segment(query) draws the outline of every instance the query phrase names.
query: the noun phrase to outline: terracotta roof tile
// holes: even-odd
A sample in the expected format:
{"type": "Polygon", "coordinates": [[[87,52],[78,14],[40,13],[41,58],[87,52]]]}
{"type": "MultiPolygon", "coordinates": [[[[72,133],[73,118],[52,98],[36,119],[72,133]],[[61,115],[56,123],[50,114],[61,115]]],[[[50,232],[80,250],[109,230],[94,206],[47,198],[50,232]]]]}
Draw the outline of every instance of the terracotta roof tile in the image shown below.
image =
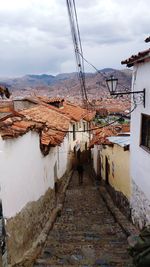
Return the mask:
{"type": "Polygon", "coordinates": [[[4,140],[5,139],[12,138],[20,136],[26,133],[31,130],[39,133],[40,137],[40,145],[41,149],[44,154],[48,153],[50,146],[54,146],[59,145],[63,142],[63,140],[69,128],[69,124],[71,120],[78,121],[84,119],[90,121],[95,115],[95,111],[93,112],[89,111],[71,103],[65,102],[64,103],[62,108],[57,108],[43,102],[43,100],[40,100],[35,97],[35,99],[32,98],[28,100],[35,101],[36,105],[34,107],[18,112],[14,112],[10,114],[5,118],[0,120],[0,134],[4,140]],[[48,147],[45,149],[46,145],[48,147]]]}
{"type": "Polygon", "coordinates": [[[62,130],[67,131],[69,126],[69,118],[64,117],[63,115],[57,112],[56,112],[52,109],[48,107],[41,105],[39,105],[32,108],[25,110],[21,111],[21,114],[26,116],[26,115],[32,120],[39,122],[45,123],[47,126],[58,130],[58,129],[62,130]]]}
{"type": "Polygon", "coordinates": [[[143,60],[148,57],[150,57],[150,48],[144,51],[139,52],[137,55],[133,55],[129,58],[125,60],[121,61],[121,64],[127,64],[128,67],[130,67],[134,65],[134,63],[139,62],[142,60],[143,60]]]}
{"type": "Polygon", "coordinates": [[[92,121],[96,114],[96,111],[91,111],[87,110],[86,113],[85,117],[84,115],[84,120],[88,121],[88,122],[92,121]]]}
{"type": "Polygon", "coordinates": [[[40,146],[43,153],[45,155],[49,152],[49,148],[52,146],[60,145],[62,143],[65,136],[69,128],[69,125],[70,119],[55,111],[48,107],[42,105],[38,105],[34,107],[27,110],[23,110],[20,114],[22,118],[16,116],[8,119],[2,122],[1,121],[0,134],[3,139],[14,138],[22,135],[26,133],[30,130],[38,132],[40,136],[40,146]],[[47,146],[46,150],[45,146],[47,146]]]}
{"type": "Polygon", "coordinates": [[[88,113],[88,110],[86,110],[82,108],[81,107],[68,102],[64,102],[63,107],[64,108],[60,108],[59,111],[61,113],[68,116],[71,119],[75,121],[79,121],[85,117],[88,113]]]}
{"type": "Polygon", "coordinates": [[[78,121],[84,118],[84,119],[89,121],[92,120],[95,115],[95,112],[84,109],[79,106],[66,101],[65,102],[63,98],[57,98],[40,97],[38,95],[38,99],[41,99],[39,100],[44,102],[41,104],[47,104],[46,106],[50,106],[48,107],[62,114],[75,121],[78,121]],[[63,107],[59,108],[49,105],[46,103],[52,103],[57,101],[64,101],[63,103],[63,107]]]}
{"type": "Polygon", "coordinates": [[[63,102],[64,100],[64,98],[58,97],[51,97],[51,98],[44,96],[37,96],[37,100],[38,99],[46,103],[60,102],[63,102]]]}
{"type": "Polygon", "coordinates": [[[30,97],[26,97],[21,100],[23,101],[27,100],[36,104],[42,105],[48,107],[49,107],[49,109],[57,111],[59,113],[64,115],[70,119],[75,120],[73,121],[78,121],[84,118],[85,120],[90,121],[92,120],[95,115],[95,113],[94,111],[90,111],[86,109],[84,109],[77,105],[73,104],[69,102],[64,101],[64,98],[57,97],[49,98],[45,96],[34,96],[30,97]],[[60,107],[60,108],[50,105],[50,103],[57,102],[62,102],[63,100],[63,107],[60,107]]]}
{"type": "Polygon", "coordinates": [[[109,126],[101,128],[94,130],[93,139],[91,141],[89,146],[91,147],[95,144],[99,145],[102,144],[107,145],[112,143],[106,138],[112,136],[116,136],[121,133],[128,132],[129,132],[130,128],[130,126],[126,124],[124,125],[119,124],[117,125],[109,126]]]}

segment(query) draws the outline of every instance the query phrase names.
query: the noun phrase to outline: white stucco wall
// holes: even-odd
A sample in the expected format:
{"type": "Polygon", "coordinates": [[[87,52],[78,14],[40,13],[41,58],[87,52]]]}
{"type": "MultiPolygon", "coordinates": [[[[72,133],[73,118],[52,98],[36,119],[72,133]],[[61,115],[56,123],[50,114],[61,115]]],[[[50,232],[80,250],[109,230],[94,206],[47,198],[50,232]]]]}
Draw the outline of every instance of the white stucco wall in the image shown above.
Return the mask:
{"type": "Polygon", "coordinates": [[[68,160],[69,146],[69,136],[67,135],[64,140],[65,141],[61,144],[62,145],[57,147],[57,172],[58,176],[57,177],[58,179],[62,177],[66,171],[67,167],[68,160]]]}
{"type": "Polygon", "coordinates": [[[93,167],[96,174],[98,174],[97,171],[97,166],[98,168],[97,163],[98,155],[99,151],[98,150],[98,146],[96,145],[95,144],[93,150],[92,148],[92,153],[93,167]]]}
{"type": "Polygon", "coordinates": [[[73,131],[73,124],[77,125],[76,126],[76,131],[77,129],[76,136],[75,140],[73,140],[73,133],[70,133],[69,136],[70,148],[73,152],[74,147],[78,141],[79,144],[80,142],[80,147],[81,151],[85,150],[85,145],[86,141],[88,146],[89,142],[89,132],[87,131],[84,132],[84,122],[85,124],[86,129],[89,128],[89,123],[86,121],[81,120],[80,122],[75,122],[70,124],[70,126],[69,131],[73,131]]]}
{"type": "Polygon", "coordinates": [[[149,153],[142,148],[140,147],[140,143],[141,121],[141,115],[142,113],[150,115],[150,77],[149,73],[150,69],[150,62],[144,62],[134,66],[133,73],[132,89],[135,91],[137,90],[141,90],[146,89],[146,103],[145,108],[144,108],[142,103],[137,106],[137,107],[131,115],[131,149],[130,147],[131,153],[131,176],[134,181],[138,187],[142,190],[149,200],[150,200],[150,153],[149,153]]]}
{"type": "MultiPolygon", "coordinates": [[[[52,188],[54,187],[54,166],[57,160],[58,160],[57,147],[51,148],[48,155],[44,157],[40,151],[39,142],[39,136],[37,133],[29,132],[23,136],[15,139],[11,139],[5,141],[0,138],[0,179],[1,195],[3,207],[3,212],[5,217],[9,218],[16,215],[28,202],[38,200],[46,192],[49,187],[52,188]]],[[[63,153],[60,156],[58,172],[58,179],[62,176],[66,170],[67,154],[68,143],[66,137],[63,145],[58,149],[63,153]]]]}

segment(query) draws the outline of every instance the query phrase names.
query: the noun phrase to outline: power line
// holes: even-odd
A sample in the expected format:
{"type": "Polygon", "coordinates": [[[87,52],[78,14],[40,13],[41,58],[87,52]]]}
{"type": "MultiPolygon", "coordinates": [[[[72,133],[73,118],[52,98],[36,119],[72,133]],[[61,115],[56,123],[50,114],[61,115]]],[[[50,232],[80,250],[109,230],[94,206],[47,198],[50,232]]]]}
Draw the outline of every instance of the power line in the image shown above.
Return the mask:
{"type": "Polygon", "coordinates": [[[84,62],[83,58],[81,57],[81,53],[83,56],[83,52],[81,40],[79,26],[78,21],[76,8],[75,4],[75,0],[66,0],[68,12],[70,24],[72,37],[74,48],[75,56],[77,65],[79,82],[80,82],[81,93],[82,99],[84,104],[89,102],[88,100],[86,87],[85,82],[84,62]]]}
{"type": "MultiPolygon", "coordinates": [[[[77,131],[79,130],[71,131],[67,130],[63,130],[52,128],[51,129],[59,132],[68,133],[72,133],[76,132],[74,133],[81,132],[79,133],[84,132],[92,132],[91,131],[107,127],[108,126],[112,125],[118,121],[122,118],[124,117],[124,115],[120,115],[119,118],[118,118],[115,120],[111,122],[104,125],[95,127],[91,129],[87,129],[86,131],[85,130],[77,131]]],[[[135,110],[136,106],[136,105],[134,105],[133,109],[129,112],[125,115],[127,116],[129,115],[135,110]]]]}
{"type": "MultiPolygon", "coordinates": [[[[71,31],[74,48],[75,55],[77,66],[78,72],[78,76],[80,84],[81,93],[83,104],[87,103],[86,104],[87,109],[88,109],[88,105],[95,107],[89,100],[88,98],[86,86],[85,81],[84,60],[86,62],[94,68],[98,74],[101,74],[106,81],[107,75],[100,71],[91,63],[83,56],[83,51],[82,46],[80,33],[76,9],[75,0],[66,0],[69,18],[71,31]]],[[[120,86],[127,90],[128,88],[121,85],[120,86]]]]}

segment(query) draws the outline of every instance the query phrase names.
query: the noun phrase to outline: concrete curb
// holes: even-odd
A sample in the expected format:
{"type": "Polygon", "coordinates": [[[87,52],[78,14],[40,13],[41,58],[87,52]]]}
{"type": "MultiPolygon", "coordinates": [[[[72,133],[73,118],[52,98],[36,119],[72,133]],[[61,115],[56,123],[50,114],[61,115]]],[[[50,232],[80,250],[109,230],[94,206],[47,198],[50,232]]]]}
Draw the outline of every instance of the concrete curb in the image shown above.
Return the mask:
{"type": "Polygon", "coordinates": [[[54,222],[55,222],[58,215],[61,211],[62,210],[65,198],[65,194],[71,178],[73,174],[73,170],[71,170],[69,174],[66,182],[61,193],[60,194],[59,199],[58,199],[56,208],[53,209],[48,222],[46,224],[44,228],[38,238],[33,244],[31,249],[26,252],[21,261],[18,262],[13,265],[8,265],[8,267],[29,267],[33,266],[34,262],[39,255],[42,249],[42,248],[46,241],[48,233],[52,229],[54,222]]]}
{"type": "Polygon", "coordinates": [[[120,226],[122,230],[125,234],[128,237],[132,235],[138,235],[139,233],[138,229],[134,226],[120,210],[116,207],[111,198],[111,197],[104,186],[100,185],[99,188],[100,194],[108,209],[111,213],[115,220],[120,226]]]}

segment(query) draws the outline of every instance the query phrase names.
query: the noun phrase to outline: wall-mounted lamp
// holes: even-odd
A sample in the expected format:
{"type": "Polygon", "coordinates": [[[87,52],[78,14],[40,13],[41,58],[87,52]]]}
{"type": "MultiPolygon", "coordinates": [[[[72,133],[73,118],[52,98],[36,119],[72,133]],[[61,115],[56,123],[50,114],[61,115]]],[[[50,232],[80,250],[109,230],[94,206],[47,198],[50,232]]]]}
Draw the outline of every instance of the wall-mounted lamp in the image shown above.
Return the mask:
{"type": "MultiPolygon", "coordinates": [[[[133,94],[131,95],[140,94],[140,97],[143,102],[144,109],[145,107],[145,89],[141,90],[143,91],[123,92],[116,92],[117,85],[118,83],[118,79],[113,77],[111,74],[110,78],[106,79],[106,83],[109,91],[110,93],[110,95],[115,95],[117,96],[122,95],[126,95],[133,94]]],[[[135,101],[136,103],[136,99],[134,99],[135,101]]]]}

